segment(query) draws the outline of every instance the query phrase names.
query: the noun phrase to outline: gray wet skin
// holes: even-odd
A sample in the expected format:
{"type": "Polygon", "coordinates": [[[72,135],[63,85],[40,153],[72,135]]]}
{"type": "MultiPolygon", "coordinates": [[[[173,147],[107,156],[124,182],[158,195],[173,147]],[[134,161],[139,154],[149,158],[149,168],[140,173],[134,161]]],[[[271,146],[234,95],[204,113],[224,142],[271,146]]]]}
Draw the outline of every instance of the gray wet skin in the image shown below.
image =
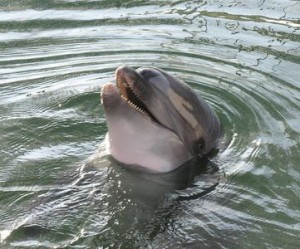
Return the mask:
{"type": "Polygon", "coordinates": [[[217,147],[222,132],[219,120],[203,98],[199,97],[189,86],[161,70],[156,68],[140,68],[136,70],[123,65],[116,70],[116,84],[108,83],[102,87],[101,96],[109,131],[107,137],[107,148],[113,157],[119,162],[130,165],[136,165],[157,172],[168,172],[177,168],[185,162],[193,158],[198,155],[205,155],[213,149],[217,147]]]}

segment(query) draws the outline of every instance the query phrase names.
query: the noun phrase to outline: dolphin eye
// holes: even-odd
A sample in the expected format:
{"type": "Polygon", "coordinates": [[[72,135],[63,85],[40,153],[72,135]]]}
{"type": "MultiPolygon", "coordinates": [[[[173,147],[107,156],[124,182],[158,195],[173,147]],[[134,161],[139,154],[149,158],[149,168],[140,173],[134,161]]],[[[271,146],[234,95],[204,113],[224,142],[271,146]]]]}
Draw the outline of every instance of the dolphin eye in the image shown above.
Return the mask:
{"type": "Polygon", "coordinates": [[[194,149],[195,153],[201,155],[201,153],[204,151],[205,147],[205,140],[202,138],[201,137],[195,145],[194,144],[194,149]]]}

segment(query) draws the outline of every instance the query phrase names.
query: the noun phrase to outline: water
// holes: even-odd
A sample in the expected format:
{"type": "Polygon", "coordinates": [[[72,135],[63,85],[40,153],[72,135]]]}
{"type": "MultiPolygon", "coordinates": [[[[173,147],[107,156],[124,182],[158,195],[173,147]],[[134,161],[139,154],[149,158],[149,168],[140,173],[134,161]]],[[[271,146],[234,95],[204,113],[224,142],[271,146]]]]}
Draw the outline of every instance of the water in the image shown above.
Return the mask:
{"type": "Polygon", "coordinates": [[[300,132],[300,40],[300,1],[285,0],[263,1],[100,1],[58,0],[38,1],[34,0],[12,1],[0,0],[0,117],[0,248],[300,248],[300,172],[299,168],[300,132]],[[89,160],[103,140],[107,129],[99,96],[101,85],[113,79],[114,70],[123,63],[135,67],[154,65],[161,68],[187,82],[207,100],[219,116],[224,128],[225,147],[211,162],[201,166],[202,172],[167,176],[155,176],[130,171],[105,157],[92,164],[89,160]]]}

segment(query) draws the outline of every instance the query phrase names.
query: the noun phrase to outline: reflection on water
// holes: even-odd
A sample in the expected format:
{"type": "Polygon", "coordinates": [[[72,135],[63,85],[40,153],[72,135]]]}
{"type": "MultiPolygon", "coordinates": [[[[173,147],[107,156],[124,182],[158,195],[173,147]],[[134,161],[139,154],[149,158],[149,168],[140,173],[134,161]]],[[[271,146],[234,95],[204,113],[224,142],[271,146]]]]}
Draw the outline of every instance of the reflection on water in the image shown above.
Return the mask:
{"type": "Polygon", "coordinates": [[[300,4],[296,1],[102,1],[51,1],[0,1],[0,66],[0,206],[0,248],[28,247],[111,248],[255,248],[298,248],[300,229],[300,177],[298,157],[300,146],[300,107],[299,67],[300,41],[299,22],[300,4]],[[187,82],[209,102],[220,118],[224,129],[224,147],[211,162],[194,162],[175,174],[159,176],[129,170],[106,158],[89,159],[103,140],[107,129],[99,96],[101,85],[113,79],[114,69],[125,63],[133,67],[150,66],[159,67],[187,82]]]}

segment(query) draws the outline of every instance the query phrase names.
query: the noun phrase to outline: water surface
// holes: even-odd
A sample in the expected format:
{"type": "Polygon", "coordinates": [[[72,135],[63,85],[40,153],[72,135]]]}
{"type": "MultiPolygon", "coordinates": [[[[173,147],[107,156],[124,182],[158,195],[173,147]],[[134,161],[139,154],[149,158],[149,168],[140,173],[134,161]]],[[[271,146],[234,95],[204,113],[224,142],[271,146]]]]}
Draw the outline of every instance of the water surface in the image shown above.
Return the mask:
{"type": "Polygon", "coordinates": [[[300,132],[300,2],[291,0],[257,1],[122,1],[38,0],[10,1],[0,0],[0,205],[0,248],[253,248],[298,248],[300,243],[300,172],[299,168],[300,132]],[[134,67],[151,66],[159,67],[185,81],[207,100],[220,118],[224,128],[224,149],[210,162],[200,163],[197,173],[166,176],[155,176],[130,171],[105,157],[91,165],[90,159],[103,140],[107,129],[99,95],[101,85],[114,80],[114,70],[123,63],[134,67]]]}

